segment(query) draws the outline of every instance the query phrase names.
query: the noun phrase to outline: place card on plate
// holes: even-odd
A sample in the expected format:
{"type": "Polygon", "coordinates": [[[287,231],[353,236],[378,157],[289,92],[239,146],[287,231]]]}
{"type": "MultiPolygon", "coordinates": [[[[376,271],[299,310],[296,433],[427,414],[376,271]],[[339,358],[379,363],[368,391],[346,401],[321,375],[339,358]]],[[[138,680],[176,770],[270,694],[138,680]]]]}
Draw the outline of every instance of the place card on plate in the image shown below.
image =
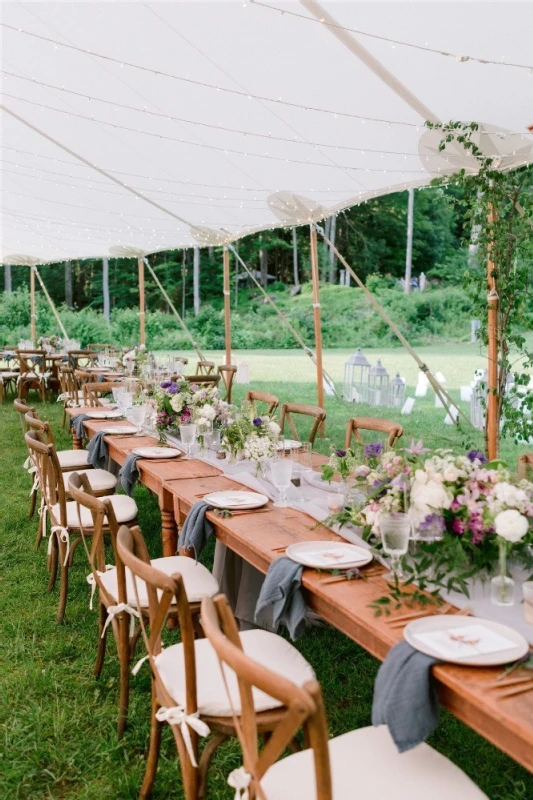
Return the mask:
{"type": "Polygon", "coordinates": [[[477,624],[430,631],[426,631],[414,634],[414,638],[424,645],[429,647],[444,658],[451,658],[455,659],[475,655],[484,655],[504,651],[515,647],[516,643],[499,633],[481,623],[477,624]]]}

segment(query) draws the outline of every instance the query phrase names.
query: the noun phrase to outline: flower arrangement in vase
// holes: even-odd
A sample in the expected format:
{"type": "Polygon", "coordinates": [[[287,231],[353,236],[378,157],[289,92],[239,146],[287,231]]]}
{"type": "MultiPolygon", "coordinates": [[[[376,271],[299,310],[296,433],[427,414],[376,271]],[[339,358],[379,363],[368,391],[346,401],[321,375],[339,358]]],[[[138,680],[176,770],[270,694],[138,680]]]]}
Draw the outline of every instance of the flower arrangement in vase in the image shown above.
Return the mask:
{"type": "Polygon", "coordinates": [[[225,428],[222,442],[223,446],[229,453],[232,461],[236,461],[241,457],[254,461],[258,475],[263,475],[264,463],[274,456],[280,432],[280,428],[276,421],[267,415],[261,416],[254,415],[253,410],[245,404],[242,408],[240,414],[225,428]]]}
{"type": "Polygon", "coordinates": [[[224,401],[220,397],[217,387],[200,387],[195,384],[190,384],[186,379],[180,379],[176,381],[163,381],[154,389],[154,398],[156,405],[156,427],[160,434],[171,433],[176,433],[180,424],[194,422],[201,426],[219,428],[225,427],[232,419],[230,405],[224,401]]]}
{"type": "Polygon", "coordinates": [[[63,341],[60,336],[53,335],[48,337],[43,336],[39,337],[37,344],[39,348],[43,349],[49,353],[58,352],[62,349],[63,341]]]}

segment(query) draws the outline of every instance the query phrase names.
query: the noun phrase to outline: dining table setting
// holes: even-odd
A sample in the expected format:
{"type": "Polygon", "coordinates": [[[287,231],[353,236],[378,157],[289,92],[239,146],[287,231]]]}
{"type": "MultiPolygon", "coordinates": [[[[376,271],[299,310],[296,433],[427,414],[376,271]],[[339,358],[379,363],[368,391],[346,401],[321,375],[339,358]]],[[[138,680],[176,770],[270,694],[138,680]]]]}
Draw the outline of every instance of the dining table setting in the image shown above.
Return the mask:
{"type": "MultiPolygon", "coordinates": [[[[442,705],[528,769],[533,771],[533,623],[527,618],[526,573],[519,573],[524,585],[524,601],[502,606],[491,602],[491,581],[470,580],[468,596],[458,591],[441,592],[436,601],[427,588],[417,588],[416,582],[404,584],[400,602],[377,613],[391,583],[384,580],[391,554],[364,535],[364,526],[341,520],[346,501],[346,482],[337,474],[328,481],[331,459],[298,441],[280,438],[270,466],[241,456],[238,460],[219,448],[220,435],[212,449],[208,435],[190,444],[176,432],[162,438],[152,419],[134,422],[130,409],[114,409],[68,408],[73,426],[73,446],[80,449],[87,438],[89,452],[95,441],[99,441],[99,458],[120,473],[124,490],[132,493],[138,480],[157,495],[162,516],[162,550],[165,557],[178,553],[199,559],[211,536],[215,541],[213,572],[232,607],[242,631],[258,626],[273,630],[283,624],[295,640],[312,624],[331,624],[382,661],[374,701],[375,723],[386,721],[399,749],[424,739],[438,722],[438,709],[442,705]],[[411,715],[420,729],[407,729],[398,722],[408,704],[420,704],[420,680],[430,683],[419,713],[411,715]],[[392,695],[386,687],[398,687],[392,695]]],[[[351,489],[358,500],[361,484],[351,489]]]]}

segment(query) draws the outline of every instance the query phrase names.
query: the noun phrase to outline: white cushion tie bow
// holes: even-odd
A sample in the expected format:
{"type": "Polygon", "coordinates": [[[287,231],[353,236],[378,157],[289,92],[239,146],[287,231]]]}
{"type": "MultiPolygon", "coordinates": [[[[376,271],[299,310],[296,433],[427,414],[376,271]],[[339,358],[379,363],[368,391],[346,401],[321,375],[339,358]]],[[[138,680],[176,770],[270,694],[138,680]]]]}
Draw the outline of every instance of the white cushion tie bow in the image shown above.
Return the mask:
{"type": "MultiPolygon", "coordinates": [[[[51,526],[51,532],[48,544],[48,555],[50,555],[52,548],[53,533],[59,533],[60,542],[61,541],[66,544],[66,555],[63,564],[65,568],[68,561],[70,550],[70,544],[69,533],[67,529],[60,525],[51,526]]],[[[46,512],[47,508],[45,504],[42,510],[43,520],[44,536],[46,536],[46,512]]]]}
{"type": "Polygon", "coordinates": [[[229,786],[236,789],[234,800],[249,800],[249,794],[248,790],[253,776],[245,770],[243,766],[241,766],[230,773],[227,780],[229,786]]]}
{"type": "Polygon", "coordinates": [[[196,731],[199,736],[204,737],[210,733],[210,729],[205,722],[199,719],[199,710],[191,714],[187,714],[182,706],[176,706],[168,708],[162,706],[156,713],[156,719],[161,722],[166,722],[172,725],[179,725],[184,742],[192,764],[195,768],[198,766],[196,761],[189,730],[189,727],[196,731]]]}
{"type": "Polygon", "coordinates": [[[28,496],[32,497],[34,493],[38,490],[39,486],[39,477],[37,471],[37,467],[34,466],[28,469],[28,474],[33,474],[34,477],[32,487],[28,496]]]}
{"type": "Polygon", "coordinates": [[[129,634],[130,638],[134,635],[135,625],[134,616],[140,619],[141,615],[140,612],[132,607],[127,603],[120,603],[116,605],[112,605],[107,608],[107,617],[101,636],[103,638],[108,626],[116,615],[122,612],[130,613],[130,629],[129,634]]]}
{"type": "MultiPolygon", "coordinates": [[[[86,579],[88,583],[91,587],[91,591],[89,608],[92,612],[93,609],[93,601],[96,588],[96,582],[94,574],[90,573],[86,579]]],[[[111,569],[115,569],[115,565],[105,564],[105,572],[97,570],[97,574],[101,576],[111,569]]]]}
{"type": "MultiPolygon", "coordinates": [[[[140,670],[143,664],[151,657],[148,653],[147,655],[146,655],[142,657],[137,661],[132,669],[132,675],[136,676],[137,674],[140,670]]],[[[162,644],[161,646],[161,650],[165,649],[164,648],[162,644]]]]}

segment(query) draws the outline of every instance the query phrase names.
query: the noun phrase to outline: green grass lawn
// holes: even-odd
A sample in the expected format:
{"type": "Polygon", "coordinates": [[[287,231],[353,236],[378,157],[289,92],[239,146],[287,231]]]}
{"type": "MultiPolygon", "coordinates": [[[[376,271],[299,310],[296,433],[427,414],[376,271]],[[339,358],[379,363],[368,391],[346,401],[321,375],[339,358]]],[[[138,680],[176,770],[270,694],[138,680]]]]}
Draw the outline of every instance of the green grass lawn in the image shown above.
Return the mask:
{"type": "MultiPolygon", "coordinates": [[[[37,521],[27,519],[29,480],[21,466],[26,456],[18,418],[8,401],[0,409],[0,487],[3,504],[0,525],[3,590],[1,595],[3,748],[1,753],[0,798],[95,800],[136,798],[142,778],[149,727],[149,674],[145,667],[132,682],[129,729],[121,742],[115,737],[119,669],[111,638],[102,678],[95,680],[92,673],[97,633],[96,613],[88,610],[89,589],[85,579],[89,569],[79,548],[71,577],[66,624],[56,626],[57,591],[47,594],[46,543],[36,552],[33,547],[37,521]]],[[[323,686],[332,736],[370,723],[372,693],[378,662],[340,633],[328,628],[311,630],[297,645],[314,667],[323,686]]],[[[463,768],[493,800],[524,800],[533,796],[533,776],[445,712],[430,743],[463,768]]],[[[274,392],[284,399],[314,401],[313,367],[305,355],[284,351],[238,353],[238,359],[250,361],[253,386],[274,392]]],[[[418,401],[413,416],[404,418],[407,439],[421,437],[431,446],[446,444],[460,449],[463,434],[442,423],[443,413],[427,401],[418,401]]],[[[439,348],[425,348],[424,356],[435,370],[441,369],[454,393],[460,384],[469,382],[474,367],[483,362],[469,346],[457,346],[446,357],[439,348]]],[[[169,730],[165,730],[154,798],[182,798],[178,760],[169,730]]],[[[228,772],[241,764],[239,748],[233,742],[221,747],[214,761],[208,793],[209,800],[230,800],[234,793],[225,785],[228,772]]],[[[155,499],[141,486],[134,493],[139,506],[140,523],[153,558],[161,555],[159,510],[155,499]]],[[[346,419],[355,409],[328,398],[328,437],[337,444],[342,441],[346,419]]],[[[413,386],[417,373],[401,351],[393,350],[382,353],[387,368],[400,371],[413,386]]],[[[69,438],[60,428],[60,406],[52,404],[39,408],[41,416],[52,422],[59,447],[69,447],[69,438]]],[[[326,352],[325,364],[336,379],[342,378],[345,351],[326,352]]],[[[514,464],[519,448],[504,442],[502,453],[514,464]]],[[[247,387],[238,386],[235,399],[241,399],[247,387]]],[[[202,558],[209,565],[212,555],[212,545],[202,558]]],[[[357,772],[354,768],[354,799],[357,795],[357,772]]],[[[327,451],[327,439],[318,446],[327,451]]]]}

